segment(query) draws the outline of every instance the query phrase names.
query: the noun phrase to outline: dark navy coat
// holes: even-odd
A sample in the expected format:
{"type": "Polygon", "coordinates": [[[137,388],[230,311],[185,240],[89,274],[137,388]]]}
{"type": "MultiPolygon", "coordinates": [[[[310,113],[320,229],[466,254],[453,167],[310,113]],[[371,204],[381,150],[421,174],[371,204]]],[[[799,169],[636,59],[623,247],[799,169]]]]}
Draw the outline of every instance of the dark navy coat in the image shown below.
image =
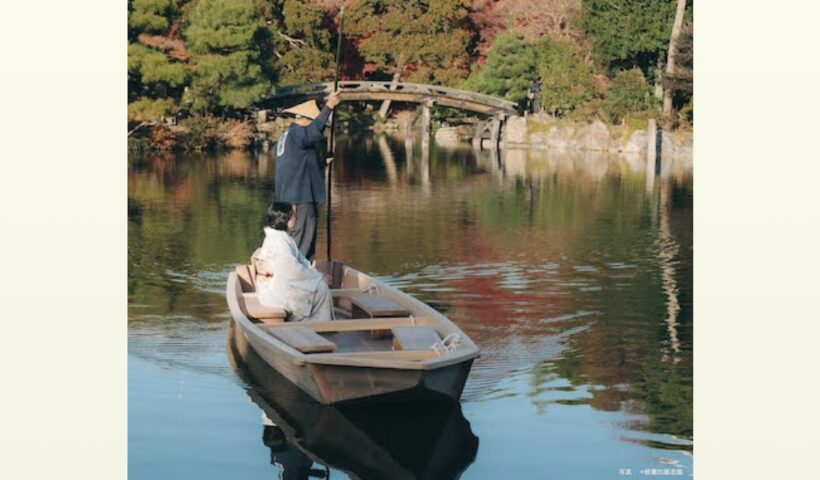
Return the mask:
{"type": "Polygon", "coordinates": [[[326,196],[323,175],[324,162],[320,162],[319,153],[320,142],[324,140],[323,130],[332,109],[324,106],[319,116],[305,128],[293,122],[278,140],[276,149],[275,188],[277,200],[281,202],[292,203],[324,203],[326,196]]]}

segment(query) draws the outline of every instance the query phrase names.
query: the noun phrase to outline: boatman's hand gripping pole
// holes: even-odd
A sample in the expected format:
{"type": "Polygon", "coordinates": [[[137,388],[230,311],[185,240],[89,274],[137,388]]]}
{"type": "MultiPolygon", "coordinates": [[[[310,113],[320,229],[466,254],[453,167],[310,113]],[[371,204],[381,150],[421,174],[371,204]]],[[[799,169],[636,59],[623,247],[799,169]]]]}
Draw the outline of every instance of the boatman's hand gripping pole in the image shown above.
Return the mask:
{"type": "MultiPolygon", "coordinates": [[[[332,180],[333,162],[331,161],[327,167],[327,217],[326,221],[327,243],[327,256],[328,262],[332,261],[331,247],[332,243],[331,218],[332,206],[332,180]]],[[[338,92],[338,84],[340,68],[340,63],[341,47],[343,35],[343,21],[344,5],[341,6],[339,17],[339,26],[337,39],[336,58],[336,66],[335,70],[333,92],[338,92]]],[[[327,149],[329,158],[333,158],[335,154],[335,113],[332,113],[330,120],[330,132],[327,149]]]]}

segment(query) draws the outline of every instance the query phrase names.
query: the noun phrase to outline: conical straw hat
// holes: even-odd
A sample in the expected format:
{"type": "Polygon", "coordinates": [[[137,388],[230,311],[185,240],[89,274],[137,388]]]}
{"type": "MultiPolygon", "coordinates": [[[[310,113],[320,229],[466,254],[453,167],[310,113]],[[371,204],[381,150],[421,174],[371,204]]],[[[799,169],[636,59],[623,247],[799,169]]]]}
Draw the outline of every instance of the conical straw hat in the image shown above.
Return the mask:
{"type": "Polygon", "coordinates": [[[283,110],[284,113],[288,113],[314,119],[319,116],[320,112],[315,100],[311,100],[283,110]]]}

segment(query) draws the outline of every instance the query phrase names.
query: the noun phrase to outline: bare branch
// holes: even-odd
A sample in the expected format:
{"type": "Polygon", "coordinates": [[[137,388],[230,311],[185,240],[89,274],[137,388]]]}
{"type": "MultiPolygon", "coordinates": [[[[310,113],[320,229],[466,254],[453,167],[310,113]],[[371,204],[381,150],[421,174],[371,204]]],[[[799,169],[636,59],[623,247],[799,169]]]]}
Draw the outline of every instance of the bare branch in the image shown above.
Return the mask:
{"type": "Polygon", "coordinates": [[[278,30],[277,34],[288,42],[292,47],[305,46],[308,44],[303,40],[294,38],[287,35],[279,31],[278,30]]]}

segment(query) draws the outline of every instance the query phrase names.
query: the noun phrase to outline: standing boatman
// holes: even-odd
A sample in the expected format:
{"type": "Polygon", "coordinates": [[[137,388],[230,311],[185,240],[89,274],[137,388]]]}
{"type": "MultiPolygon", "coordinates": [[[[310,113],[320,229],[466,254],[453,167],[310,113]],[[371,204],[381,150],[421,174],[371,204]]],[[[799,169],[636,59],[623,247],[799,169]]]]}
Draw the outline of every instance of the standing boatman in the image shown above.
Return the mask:
{"type": "Polygon", "coordinates": [[[313,261],[315,255],[317,232],[318,204],[325,202],[326,192],[321,171],[334,160],[330,154],[324,162],[320,161],[319,149],[324,137],[323,130],[333,109],[340,101],[337,92],[333,92],[329,96],[324,108],[320,111],[315,101],[311,100],[282,111],[292,115],[296,118],[278,140],[276,148],[275,187],[277,201],[291,203],[295,211],[295,222],[289,233],[294,239],[300,251],[309,261],[313,261]]]}

